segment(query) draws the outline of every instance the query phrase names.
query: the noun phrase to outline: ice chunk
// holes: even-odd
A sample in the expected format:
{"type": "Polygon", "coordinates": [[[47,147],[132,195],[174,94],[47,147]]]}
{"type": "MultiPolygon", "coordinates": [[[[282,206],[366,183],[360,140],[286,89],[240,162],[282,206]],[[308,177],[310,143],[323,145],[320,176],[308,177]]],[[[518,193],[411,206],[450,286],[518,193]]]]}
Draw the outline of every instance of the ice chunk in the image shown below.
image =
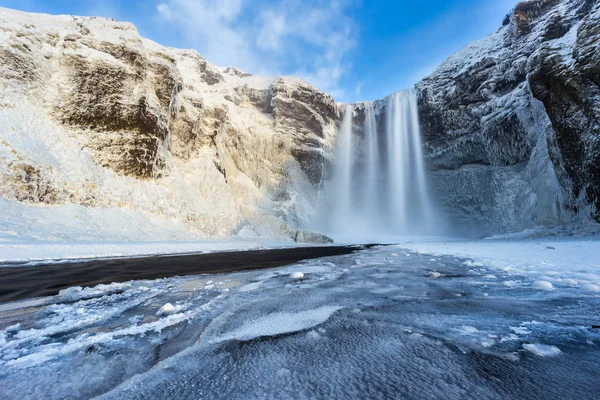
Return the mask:
{"type": "Polygon", "coordinates": [[[592,292],[600,292],[600,286],[590,283],[589,283],[581,286],[581,289],[585,291],[592,292]]]}
{"type": "Polygon", "coordinates": [[[235,340],[244,341],[266,336],[272,336],[301,331],[313,328],[323,323],[329,319],[331,315],[343,307],[338,306],[325,306],[317,308],[293,313],[283,312],[278,312],[263,316],[247,322],[240,327],[212,340],[213,344],[229,340],[235,340]]]}
{"type": "Polygon", "coordinates": [[[478,329],[472,326],[466,326],[466,325],[461,327],[461,333],[466,335],[470,335],[474,334],[478,332],[478,329]]]}
{"type": "Polygon", "coordinates": [[[519,326],[521,327],[510,327],[510,330],[514,332],[515,334],[520,335],[524,335],[529,334],[532,332],[525,327],[519,326]]]}
{"type": "Polygon", "coordinates": [[[536,355],[543,357],[549,357],[556,356],[561,353],[560,349],[554,346],[541,344],[523,344],[524,349],[531,352],[536,355]]]}
{"type": "Polygon", "coordinates": [[[70,287],[66,289],[60,290],[58,295],[64,300],[67,301],[75,301],[79,299],[80,292],[84,289],[80,286],[75,286],[77,287],[70,287]]]}
{"type": "Polygon", "coordinates": [[[19,323],[6,327],[4,331],[7,333],[13,334],[18,333],[21,329],[21,324],[19,323]]]}
{"type": "Polygon", "coordinates": [[[428,276],[435,279],[439,278],[441,275],[440,273],[435,271],[432,271],[428,273],[428,276]]]}
{"type": "Polygon", "coordinates": [[[239,291],[242,292],[246,292],[255,290],[261,287],[262,286],[262,282],[258,281],[260,282],[253,282],[245,285],[239,288],[239,291]]]}
{"type": "Polygon", "coordinates": [[[174,314],[179,312],[183,310],[183,306],[179,305],[174,306],[170,303],[166,303],[160,308],[156,314],[158,316],[174,314]]]}
{"type": "Polygon", "coordinates": [[[532,287],[537,289],[546,290],[552,290],[554,289],[553,284],[547,281],[539,280],[533,283],[532,287]]]}
{"type": "Polygon", "coordinates": [[[304,277],[304,273],[302,272],[297,271],[290,274],[290,278],[293,279],[303,279],[304,277]]]}

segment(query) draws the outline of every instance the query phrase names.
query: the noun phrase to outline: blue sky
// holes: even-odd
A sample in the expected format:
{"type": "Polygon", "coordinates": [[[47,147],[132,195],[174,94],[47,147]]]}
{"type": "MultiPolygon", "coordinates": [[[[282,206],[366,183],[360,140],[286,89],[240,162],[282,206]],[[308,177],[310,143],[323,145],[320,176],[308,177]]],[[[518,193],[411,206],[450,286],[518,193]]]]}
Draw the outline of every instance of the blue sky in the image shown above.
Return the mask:
{"type": "Polygon", "coordinates": [[[363,0],[195,0],[0,0],[0,6],[28,11],[56,14],[96,15],[134,22],[142,35],[167,46],[197,49],[208,61],[221,66],[231,65],[252,73],[262,75],[299,75],[341,101],[371,100],[381,98],[394,91],[412,86],[450,55],[472,41],[482,38],[500,27],[502,19],[518,0],[377,0],[373,1],[363,0]]]}

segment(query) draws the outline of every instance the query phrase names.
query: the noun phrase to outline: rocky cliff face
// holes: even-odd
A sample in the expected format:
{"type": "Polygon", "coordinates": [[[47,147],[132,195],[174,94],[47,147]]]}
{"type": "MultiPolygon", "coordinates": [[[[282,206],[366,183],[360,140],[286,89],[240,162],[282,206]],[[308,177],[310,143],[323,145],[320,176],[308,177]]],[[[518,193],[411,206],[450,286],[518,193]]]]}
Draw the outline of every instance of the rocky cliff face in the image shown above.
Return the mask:
{"type": "Polygon", "coordinates": [[[133,25],[100,18],[35,15],[0,8],[0,113],[1,129],[0,194],[6,199],[29,203],[59,204],[69,203],[96,208],[121,207],[147,215],[174,218],[184,231],[195,231],[202,235],[231,235],[240,231],[277,236],[289,234],[298,219],[310,218],[308,207],[302,203],[314,203],[311,190],[297,191],[293,185],[315,186],[321,179],[324,153],[332,146],[339,109],[332,98],[302,81],[294,78],[267,79],[255,77],[233,68],[218,68],[207,62],[195,51],[166,48],[140,37],[133,25]]]}
{"type": "MultiPolygon", "coordinates": [[[[84,219],[88,232],[107,232],[106,221],[112,209],[119,209],[116,231],[126,230],[135,222],[141,229],[140,239],[164,238],[163,229],[173,238],[243,235],[303,237],[294,231],[316,218],[316,212],[343,107],[326,94],[295,78],[266,79],[252,76],[234,68],[218,68],[193,51],[167,48],[142,38],[131,24],[98,18],[34,15],[0,8],[0,212],[22,210],[15,223],[28,215],[26,204],[78,208],[65,213],[84,219]],[[155,228],[146,231],[146,219],[155,228]]],[[[498,31],[454,54],[432,74],[417,85],[420,115],[432,185],[440,202],[455,226],[487,234],[517,231],[538,226],[551,227],[572,221],[578,216],[600,218],[600,2],[590,0],[534,0],[518,3],[498,31]]],[[[359,138],[364,134],[365,104],[354,105],[354,131],[359,138]]],[[[386,124],[386,100],[375,102],[377,128],[383,137],[386,124]]],[[[57,236],[67,228],[56,226],[57,236]]],[[[11,230],[0,235],[20,235],[11,230]]]]}
{"type": "Polygon", "coordinates": [[[482,40],[468,46],[448,59],[430,76],[418,84],[420,116],[434,182],[440,198],[457,222],[491,232],[513,231],[541,225],[553,226],[570,221],[576,213],[589,213],[600,219],[600,145],[600,3],[592,0],[533,0],[518,3],[497,32],[482,40]]]}

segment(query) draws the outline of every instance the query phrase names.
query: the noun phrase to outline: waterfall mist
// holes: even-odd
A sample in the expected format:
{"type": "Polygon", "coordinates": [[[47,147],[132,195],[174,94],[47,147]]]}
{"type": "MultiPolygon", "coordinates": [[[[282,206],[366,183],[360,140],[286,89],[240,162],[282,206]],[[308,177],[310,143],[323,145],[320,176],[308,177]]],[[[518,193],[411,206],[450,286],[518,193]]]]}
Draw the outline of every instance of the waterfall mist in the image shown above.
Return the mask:
{"type": "Polygon", "coordinates": [[[364,123],[355,125],[355,108],[351,105],[346,106],[338,135],[334,160],[330,177],[325,183],[326,203],[323,219],[326,225],[324,230],[338,240],[361,241],[385,240],[394,237],[410,235],[428,235],[434,232],[436,218],[428,188],[418,116],[416,95],[413,90],[394,93],[386,99],[383,107],[370,102],[364,103],[364,123]]]}

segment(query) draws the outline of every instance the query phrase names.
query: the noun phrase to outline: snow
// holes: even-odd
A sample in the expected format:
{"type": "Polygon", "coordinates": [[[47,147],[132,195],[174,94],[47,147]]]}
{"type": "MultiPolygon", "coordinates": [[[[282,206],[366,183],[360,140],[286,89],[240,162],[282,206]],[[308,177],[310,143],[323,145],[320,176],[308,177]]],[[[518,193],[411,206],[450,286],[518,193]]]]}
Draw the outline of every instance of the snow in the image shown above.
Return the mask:
{"type": "Polygon", "coordinates": [[[600,286],[595,284],[589,283],[582,285],[581,288],[582,290],[592,292],[600,292],[600,286]]]}
{"type": "Polygon", "coordinates": [[[589,284],[596,285],[600,284],[600,236],[534,238],[515,240],[505,239],[471,240],[448,239],[444,240],[436,239],[430,241],[422,240],[418,241],[408,240],[397,245],[398,248],[407,248],[418,253],[438,256],[442,255],[467,258],[467,265],[485,265],[494,270],[494,274],[484,274],[484,278],[489,275],[501,276],[506,286],[515,286],[520,280],[505,278],[515,276],[526,276],[538,282],[535,287],[548,290],[555,286],[583,287],[589,284]]]}
{"type": "MultiPolygon", "coordinates": [[[[16,67],[9,65],[0,74],[0,241],[103,241],[105,237],[117,241],[216,241],[230,238],[286,242],[299,221],[305,222],[310,214],[314,191],[292,154],[295,130],[282,135],[271,114],[254,106],[243,92],[247,88],[267,91],[276,79],[248,76],[229,68],[220,68],[204,60],[196,51],[168,48],[141,37],[132,24],[101,18],[40,15],[0,8],[2,51],[20,60],[18,48],[26,47],[24,61],[41,79],[26,83],[14,77],[16,67]],[[174,136],[174,145],[167,150],[169,138],[163,144],[165,166],[160,177],[142,179],[117,173],[109,167],[122,158],[123,147],[106,145],[104,137],[132,139],[136,131],[98,132],[63,124],[54,109],[73,111],[77,106],[58,99],[76,87],[72,76],[76,73],[64,58],[72,56],[89,62],[89,69],[103,64],[123,66],[117,57],[99,50],[113,47],[142,55],[158,65],[163,63],[184,86],[174,107],[190,113],[186,119],[208,127],[213,110],[227,114],[227,132],[211,140],[204,137],[212,128],[202,129],[196,140],[190,142],[174,136]],[[224,78],[212,84],[206,83],[205,73],[224,78]],[[38,196],[40,188],[50,189],[52,196],[38,196]],[[67,36],[77,38],[72,46],[63,45],[67,36]],[[31,177],[22,171],[36,171],[31,177]]],[[[146,79],[124,101],[138,102],[144,93],[152,112],[161,113],[153,79],[146,79]]],[[[283,91],[302,85],[305,90],[317,90],[295,78],[276,78],[283,91]]],[[[334,126],[332,122],[326,125],[325,138],[318,138],[324,148],[333,140],[334,126]]],[[[66,254],[50,254],[57,258],[71,257],[66,254]]],[[[100,255],[74,254],[74,258],[100,255]]],[[[116,251],[111,256],[133,253],[116,251]]]]}
{"type": "Polygon", "coordinates": [[[214,241],[134,241],[130,242],[124,241],[26,241],[0,242],[0,264],[23,264],[32,265],[56,262],[69,262],[101,258],[132,257],[159,255],[172,255],[192,253],[202,253],[224,251],[239,251],[259,249],[268,249],[292,247],[300,245],[293,242],[280,242],[264,240],[224,240],[214,241]]]}
{"type": "Polygon", "coordinates": [[[304,274],[305,273],[297,271],[299,272],[294,272],[290,274],[290,278],[293,279],[302,279],[304,278],[304,274]]]}
{"type": "Polygon", "coordinates": [[[415,242],[392,246],[380,246],[346,255],[306,261],[290,266],[268,270],[101,285],[90,288],[69,288],[54,297],[4,304],[0,308],[0,397],[11,398],[17,393],[26,398],[57,397],[146,398],[150,399],[197,398],[210,396],[262,398],[277,397],[335,398],[378,397],[377,393],[403,393],[408,397],[469,397],[474,386],[483,398],[527,397],[533,387],[541,397],[567,396],[560,383],[568,381],[581,392],[579,398],[591,397],[599,349],[600,334],[590,328],[600,306],[600,293],[582,290],[586,283],[600,268],[592,266],[596,259],[580,260],[572,257],[568,265],[578,265],[577,278],[543,278],[565,266],[547,254],[559,254],[566,245],[586,249],[582,258],[594,253],[588,239],[521,243],[506,241],[415,242]],[[526,377],[525,383],[518,379],[509,388],[491,384],[473,371],[473,366],[501,365],[503,376],[526,377]],[[548,257],[532,272],[521,267],[535,262],[537,251],[548,257]],[[542,279],[553,284],[554,290],[536,290],[532,284],[542,279]],[[305,272],[305,279],[290,282],[290,273],[305,272]],[[318,385],[305,385],[314,379],[325,384],[326,392],[318,385]],[[428,272],[438,272],[443,279],[430,279],[428,272]],[[576,279],[577,286],[564,284],[562,279],[576,279]],[[469,258],[457,255],[457,249],[469,253],[469,258]],[[520,245],[519,259],[511,253],[520,245]],[[440,386],[430,384],[433,373],[440,386]],[[485,279],[492,270],[497,279],[485,279]],[[544,250],[550,243],[555,250],[544,250]],[[407,383],[399,389],[396,382],[407,383]]]}
{"type": "Polygon", "coordinates": [[[158,316],[169,315],[181,312],[184,308],[184,306],[180,305],[173,306],[171,303],[166,303],[157,311],[156,315],[158,316]]]}
{"type": "Polygon", "coordinates": [[[537,289],[546,290],[553,290],[554,288],[552,284],[552,283],[546,281],[540,280],[536,281],[535,281],[532,286],[537,289]]]}

